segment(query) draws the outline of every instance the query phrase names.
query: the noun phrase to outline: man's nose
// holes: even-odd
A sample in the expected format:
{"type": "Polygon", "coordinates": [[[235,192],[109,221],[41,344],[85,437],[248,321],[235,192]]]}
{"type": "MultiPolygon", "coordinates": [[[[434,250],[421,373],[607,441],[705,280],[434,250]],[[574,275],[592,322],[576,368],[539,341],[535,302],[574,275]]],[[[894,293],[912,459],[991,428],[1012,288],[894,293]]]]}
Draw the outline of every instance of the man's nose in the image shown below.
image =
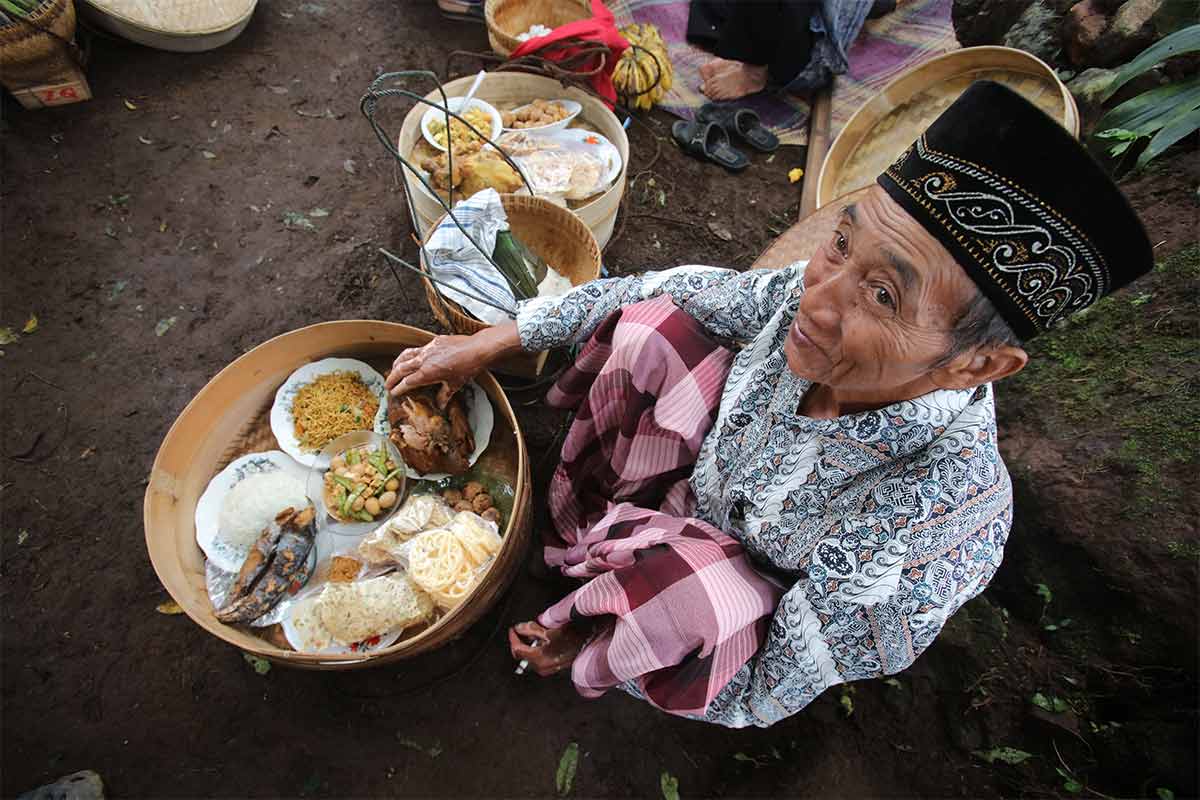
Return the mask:
{"type": "Polygon", "coordinates": [[[826,332],[836,330],[840,324],[841,314],[845,301],[844,294],[849,283],[847,271],[827,267],[817,276],[817,280],[809,284],[801,298],[800,310],[804,317],[817,327],[826,332]]]}

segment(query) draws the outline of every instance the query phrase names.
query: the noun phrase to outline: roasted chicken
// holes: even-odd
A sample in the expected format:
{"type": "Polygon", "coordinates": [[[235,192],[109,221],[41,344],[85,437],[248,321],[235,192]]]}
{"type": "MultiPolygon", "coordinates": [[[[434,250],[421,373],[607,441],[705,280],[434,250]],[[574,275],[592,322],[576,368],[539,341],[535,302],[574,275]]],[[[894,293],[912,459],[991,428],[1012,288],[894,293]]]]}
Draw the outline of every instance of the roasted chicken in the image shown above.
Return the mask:
{"type": "Polygon", "coordinates": [[[462,393],[453,394],[440,408],[437,390],[432,387],[424,387],[401,396],[389,398],[388,418],[392,428],[390,438],[399,450],[406,463],[421,474],[442,473],[456,475],[467,471],[470,465],[468,460],[475,446],[462,393]]]}

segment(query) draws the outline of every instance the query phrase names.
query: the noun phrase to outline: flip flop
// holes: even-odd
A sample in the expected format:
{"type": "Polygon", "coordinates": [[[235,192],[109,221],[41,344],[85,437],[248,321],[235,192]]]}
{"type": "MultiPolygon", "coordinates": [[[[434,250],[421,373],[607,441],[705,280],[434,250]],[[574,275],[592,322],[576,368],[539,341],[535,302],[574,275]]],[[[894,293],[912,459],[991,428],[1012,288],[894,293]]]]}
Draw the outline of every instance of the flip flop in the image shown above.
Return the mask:
{"type": "Polygon", "coordinates": [[[749,166],[749,160],[745,154],[731,146],[728,134],[721,126],[711,122],[686,122],[681,120],[674,123],[672,127],[672,136],[684,151],[696,157],[708,160],[720,165],[732,172],[738,172],[749,166]]]}
{"type": "Polygon", "coordinates": [[[443,16],[451,20],[485,23],[484,9],[482,0],[438,0],[437,4],[443,16]]]}
{"type": "Polygon", "coordinates": [[[778,149],[780,143],[778,137],[762,125],[759,115],[751,109],[708,103],[699,109],[696,119],[700,121],[712,122],[720,125],[732,134],[761,152],[772,152],[778,149]]]}

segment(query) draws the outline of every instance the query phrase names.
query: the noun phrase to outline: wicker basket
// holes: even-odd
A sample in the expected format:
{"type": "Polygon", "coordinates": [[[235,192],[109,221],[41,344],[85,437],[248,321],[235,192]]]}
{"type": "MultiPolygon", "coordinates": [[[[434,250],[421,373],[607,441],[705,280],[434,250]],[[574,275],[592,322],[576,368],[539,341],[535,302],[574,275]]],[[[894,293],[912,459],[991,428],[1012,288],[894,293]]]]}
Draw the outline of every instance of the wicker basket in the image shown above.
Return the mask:
{"type": "Polygon", "coordinates": [[[522,44],[515,36],[527,31],[533,24],[540,24],[552,29],[592,16],[590,0],[485,0],[485,18],[491,47],[497,54],[507,57],[522,44]]]}
{"type": "MultiPolygon", "coordinates": [[[[574,213],[543,198],[507,194],[500,197],[507,216],[510,228],[518,239],[561,274],[577,286],[599,277],[602,262],[600,249],[590,230],[574,213]]],[[[432,311],[440,323],[455,333],[472,334],[490,326],[464,312],[458,304],[446,299],[428,278],[423,278],[427,298],[432,311]]],[[[440,224],[440,220],[429,229],[426,242],[440,224]]],[[[422,267],[428,269],[423,260],[422,267]]]]}
{"type": "Polygon", "coordinates": [[[60,77],[74,72],[78,68],[72,42],[76,27],[76,15],[72,0],[49,0],[28,18],[28,23],[17,21],[0,28],[0,80],[10,91],[52,83],[60,77]]]}
{"type": "Polygon", "coordinates": [[[531,532],[531,489],[528,456],[515,414],[497,382],[487,372],[477,379],[496,411],[490,444],[481,459],[489,470],[509,475],[514,489],[513,507],[499,554],[475,590],[458,606],[426,629],[412,632],[392,646],[363,655],[315,655],[295,652],[252,633],[271,631],[223,624],[216,620],[205,586],[205,560],[195,540],[194,514],[197,501],[212,477],[238,455],[277,447],[269,429],[269,411],[277,388],[291,372],[305,363],[328,356],[345,355],[387,365],[399,350],[428,342],[433,334],[409,326],[377,321],[354,320],[322,323],[284,334],[252,349],[220,372],[191,401],[168,431],[154,462],[144,500],[145,536],[151,562],[162,584],[193,621],[209,633],[245,651],[285,665],[322,670],[352,669],[379,665],[431,651],[460,636],[492,607],[523,564],[531,532]]]}

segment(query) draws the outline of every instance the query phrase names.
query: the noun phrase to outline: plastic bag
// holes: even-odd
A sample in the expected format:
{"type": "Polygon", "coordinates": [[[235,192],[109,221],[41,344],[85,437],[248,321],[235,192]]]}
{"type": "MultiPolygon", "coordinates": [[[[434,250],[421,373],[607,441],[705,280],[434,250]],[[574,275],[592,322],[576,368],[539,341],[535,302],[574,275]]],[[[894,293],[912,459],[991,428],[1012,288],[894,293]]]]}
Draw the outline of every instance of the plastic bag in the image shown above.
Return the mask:
{"type": "Polygon", "coordinates": [[[575,138],[557,132],[538,134],[516,131],[503,135],[497,143],[511,156],[537,196],[551,195],[571,200],[580,200],[601,192],[609,185],[608,169],[601,159],[592,153],[589,146],[575,138]]]}
{"type": "Polygon", "coordinates": [[[436,495],[416,495],[409,498],[393,517],[364,538],[358,545],[358,554],[371,566],[401,565],[408,566],[407,544],[415,536],[424,531],[445,526],[452,519],[454,512],[436,495]]]}

